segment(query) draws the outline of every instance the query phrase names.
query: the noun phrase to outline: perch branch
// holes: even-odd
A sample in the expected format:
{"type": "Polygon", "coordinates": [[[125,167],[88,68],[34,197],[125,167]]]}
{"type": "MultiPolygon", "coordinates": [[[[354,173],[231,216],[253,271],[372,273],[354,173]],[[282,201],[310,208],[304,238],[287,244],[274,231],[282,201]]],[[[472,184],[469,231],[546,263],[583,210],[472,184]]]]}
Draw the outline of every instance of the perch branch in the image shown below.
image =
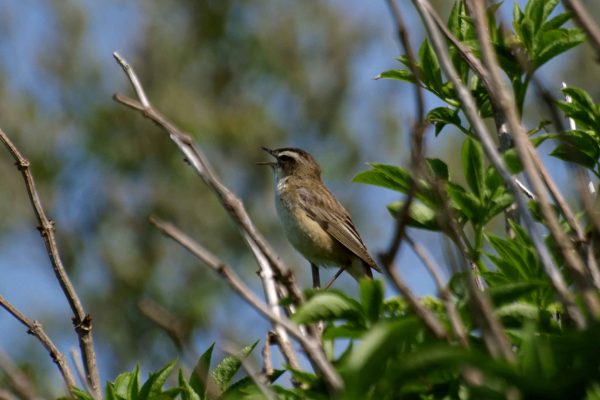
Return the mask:
{"type": "MultiPolygon", "coordinates": [[[[238,225],[245,241],[253,253],[260,267],[260,275],[269,307],[274,314],[281,316],[281,310],[279,306],[278,288],[276,280],[281,281],[285,287],[280,287],[279,289],[297,301],[302,299],[302,293],[290,276],[291,274],[288,270],[275,255],[275,253],[255,227],[245,209],[241,200],[225,187],[215,174],[207,159],[194,144],[190,136],[185,134],[151,105],[139,80],[133,69],[116,51],[113,55],[126,74],[134,89],[139,101],[134,100],[117,94],[113,97],[118,102],[141,113],[164,130],[185,156],[187,160],[204,182],[216,195],[220,202],[231,218],[238,225]]],[[[282,350],[287,360],[290,365],[298,365],[297,358],[291,346],[285,330],[275,324],[274,329],[278,333],[282,350]]]]}
{"type": "Polygon", "coordinates": [[[304,335],[297,325],[287,318],[273,312],[272,308],[263,303],[241,280],[230,267],[177,228],[171,224],[152,217],[151,221],[161,232],[181,245],[219,275],[232,289],[250,305],[275,325],[283,328],[300,343],[314,367],[321,373],[329,388],[334,392],[339,392],[343,387],[343,383],[340,377],[326,357],[318,341],[311,337],[304,335]]]}

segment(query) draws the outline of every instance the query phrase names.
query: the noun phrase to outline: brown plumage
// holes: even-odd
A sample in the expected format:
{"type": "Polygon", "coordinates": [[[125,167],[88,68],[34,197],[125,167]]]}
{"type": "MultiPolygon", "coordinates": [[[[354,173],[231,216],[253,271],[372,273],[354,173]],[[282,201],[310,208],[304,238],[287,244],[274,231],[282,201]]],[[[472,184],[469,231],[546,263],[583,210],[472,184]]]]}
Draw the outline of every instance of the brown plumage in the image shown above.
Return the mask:
{"type": "Polygon", "coordinates": [[[262,148],[276,158],[275,162],[260,163],[272,166],[275,173],[276,193],[276,206],[287,236],[292,245],[314,265],[323,266],[336,266],[344,268],[356,278],[365,275],[372,278],[371,269],[382,272],[371,256],[355,227],[348,212],[322,182],[320,167],[310,154],[300,149],[292,148],[271,149],[262,148]]]}

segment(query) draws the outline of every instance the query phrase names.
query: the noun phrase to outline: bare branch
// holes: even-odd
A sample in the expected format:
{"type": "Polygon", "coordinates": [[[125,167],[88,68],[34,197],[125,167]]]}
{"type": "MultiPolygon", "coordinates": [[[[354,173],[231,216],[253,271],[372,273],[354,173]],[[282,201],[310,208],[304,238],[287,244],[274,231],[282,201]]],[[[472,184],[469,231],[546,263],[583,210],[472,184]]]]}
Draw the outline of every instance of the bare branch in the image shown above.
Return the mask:
{"type": "Polygon", "coordinates": [[[28,333],[37,338],[48,352],[51,358],[57,365],[65,383],[69,391],[77,386],[74,377],[65,357],[58,349],[51,339],[48,337],[39,321],[31,320],[24,315],[2,296],[0,296],[0,306],[6,310],[21,323],[28,328],[28,333]]]}
{"type": "Polygon", "coordinates": [[[180,352],[184,352],[187,353],[189,348],[188,344],[189,340],[189,336],[186,328],[182,321],[165,308],[153,300],[146,298],[138,301],[137,305],[140,313],[166,332],[180,352]]]}
{"type": "Polygon", "coordinates": [[[33,382],[29,378],[24,372],[20,370],[4,352],[0,350],[0,369],[4,371],[10,386],[12,387],[17,395],[24,400],[33,400],[38,398],[34,388],[33,382]]]}
{"type": "Polygon", "coordinates": [[[152,217],[151,222],[164,234],[180,244],[214,271],[241,297],[261,314],[272,322],[276,326],[282,327],[301,344],[313,366],[320,372],[329,388],[334,392],[339,392],[343,387],[343,382],[340,377],[326,357],[319,342],[313,338],[303,335],[299,327],[287,318],[274,313],[271,308],[262,302],[241,280],[230,267],[196,242],[171,224],[152,217]]]}
{"type": "Polygon", "coordinates": [[[433,279],[440,297],[443,301],[446,309],[447,314],[453,329],[455,335],[463,346],[468,347],[468,340],[465,328],[453,302],[452,297],[447,287],[443,282],[441,275],[441,269],[434,260],[421,245],[413,240],[411,236],[406,235],[406,240],[423,263],[433,279]]]}
{"type": "Polygon", "coordinates": [[[92,317],[86,313],[65,269],[60,256],[55,236],[55,223],[48,219],[45,212],[39,195],[37,191],[34,178],[30,170],[30,163],[23,156],[5,133],[0,128],[0,141],[4,144],[15,160],[17,166],[23,177],[31,203],[39,224],[38,228],[40,232],[47,250],[56,277],[70,306],[73,313],[73,324],[79,340],[80,349],[83,357],[87,380],[93,391],[92,394],[97,398],[101,398],[100,383],[93,343],[92,328],[92,317]]]}
{"type": "MultiPolygon", "coordinates": [[[[115,95],[115,100],[124,105],[141,112],[146,117],[154,122],[168,133],[170,138],[184,154],[187,160],[204,182],[216,195],[218,199],[233,221],[238,225],[245,241],[253,253],[260,267],[260,276],[269,306],[274,314],[281,317],[278,292],[287,293],[293,300],[302,301],[302,293],[295,283],[289,271],[281,262],[254,225],[246,211],[241,200],[225,187],[214,172],[208,161],[201,152],[194,144],[190,136],[181,131],[151,105],[132,67],[118,54],[114,53],[115,58],[125,71],[140,101],[133,100],[121,95],[115,95]]],[[[279,336],[282,350],[290,365],[298,365],[297,358],[291,346],[285,329],[275,326],[274,327],[279,336]]]]}
{"type": "Polygon", "coordinates": [[[276,341],[276,333],[272,331],[268,331],[266,335],[263,349],[262,353],[263,363],[263,373],[269,378],[273,375],[274,371],[272,364],[271,352],[270,348],[273,341],[276,341]]]}
{"type": "Polygon", "coordinates": [[[150,103],[140,82],[135,72],[131,66],[116,52],[114,52],[113,55],[128,77],[137,96],[143,107],[151,107],[150,103]]]}
{"type": "Polygon", "coordinates": [[[415,178],[411,180],[409,189],[406,198],[397,218],[394,232],[387,250],[379,256],[385,270],[389,270],[393,264],[396,256],[401,246],[409,218],[411,206],[418,189],[417,178],[420,174],[424,172],[423,164],[424,144],[423,144],[425,129],[427,125],[425,118],[425,108],[423,90],[421,83],[420,71],[417,67],[417,62],[410,41],[409,35],[404,23],[400,9],[395,0],[387,0],[388,7],[396,28],[398,39],[401,46],[405,51],[410,71],[415,78],[416,82],[414,86],[415,90],[415,100],[417,113],[417,117],[411,129],[411,168],[415,178]]]}

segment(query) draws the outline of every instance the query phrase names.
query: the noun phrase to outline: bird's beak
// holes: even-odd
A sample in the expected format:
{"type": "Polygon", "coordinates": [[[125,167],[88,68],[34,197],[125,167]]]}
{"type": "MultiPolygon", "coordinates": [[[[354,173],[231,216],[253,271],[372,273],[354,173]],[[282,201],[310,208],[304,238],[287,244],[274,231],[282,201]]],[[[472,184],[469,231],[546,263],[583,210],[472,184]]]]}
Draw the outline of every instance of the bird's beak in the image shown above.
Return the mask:
{"type": "MultiPolygon", "coordinates": [[[[277,166],[277,162],[271,161],[261,161],[263,162],[258,162],[255,164],[260,165],[267,165],[273,167],[277,166]]],[[[270,149],[266,147],[261,147],[261,149],[265,151],[274,157],[275,157],[273,150],[270,149]]]]}

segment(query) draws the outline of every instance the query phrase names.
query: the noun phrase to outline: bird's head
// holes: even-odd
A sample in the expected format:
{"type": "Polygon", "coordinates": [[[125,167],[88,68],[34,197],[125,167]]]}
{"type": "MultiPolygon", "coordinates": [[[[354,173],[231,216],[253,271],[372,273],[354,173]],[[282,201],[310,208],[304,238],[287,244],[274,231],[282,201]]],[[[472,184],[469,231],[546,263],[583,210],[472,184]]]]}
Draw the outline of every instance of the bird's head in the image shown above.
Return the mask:
{"type": "Polygon", "coordinates": [[[277,179],[281,179],[290,176],[301,178],[321,179],[321,171],[319,166],[315,159],[306,151],[296,148],[289,148],[271,149],[263,147],[261,148],[275,158],[275,161],[261,162],[257,164],[264,165],[268,165],[272,167],[275,173],[277,179]]]}

